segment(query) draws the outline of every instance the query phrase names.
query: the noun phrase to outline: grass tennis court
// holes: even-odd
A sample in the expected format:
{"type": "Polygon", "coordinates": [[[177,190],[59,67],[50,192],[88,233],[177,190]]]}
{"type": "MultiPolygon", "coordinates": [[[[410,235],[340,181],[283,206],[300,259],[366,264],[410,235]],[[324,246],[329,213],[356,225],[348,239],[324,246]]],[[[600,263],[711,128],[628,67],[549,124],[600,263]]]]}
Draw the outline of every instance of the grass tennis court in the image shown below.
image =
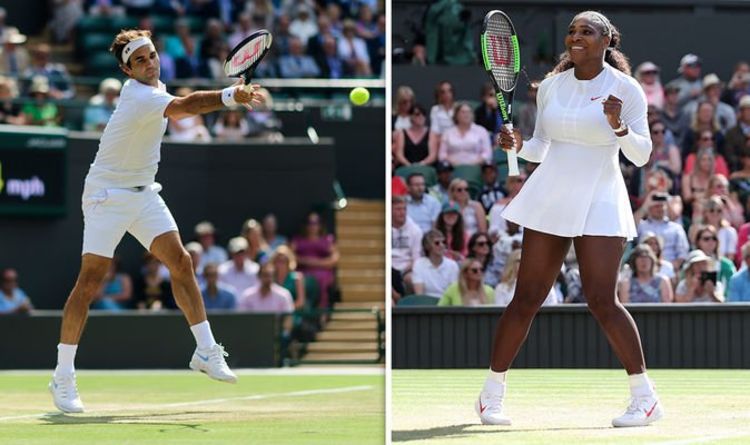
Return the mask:
{"type": "Polygon", "coordinates": [[[78,372],[78,385],[88,413],[65,416],[56,412],[47,391],[48,373],[34,372],[0,372],[0,441],[3,445],[18,444],[160,444],[384,444],[384,379],[382,370],[368,370],[349,373],[321,370],[321,374],[291,371],[269,372],[238,372],[239,380],[237,386],[220,383],[194,372],[78,372]]]}
{"type": "Polygon", "coordinates": [[[474,412],[473,404],[486,375],[485,370],[393,370],[392,443],[433,444],[501,443],[506,444],[579,444],[583,443],[620,444],[750,444],[750,370],[653,370],[648,373],[655,380],[665,411],[665,418],[650,427],[617,429],[611,427],[610,419],[624,412],[629,395],[625,373],[621,370],[519,370],[510,371],[506,410],[514,422],[512,427],[482,426],[474,412]]]}

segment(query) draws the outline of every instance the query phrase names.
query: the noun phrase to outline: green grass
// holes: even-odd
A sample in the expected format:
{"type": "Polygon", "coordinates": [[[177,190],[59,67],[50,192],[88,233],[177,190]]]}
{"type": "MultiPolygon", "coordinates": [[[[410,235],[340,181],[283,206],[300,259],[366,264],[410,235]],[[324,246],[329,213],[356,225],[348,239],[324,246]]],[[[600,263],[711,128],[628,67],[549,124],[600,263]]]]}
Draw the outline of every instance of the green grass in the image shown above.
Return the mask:
{"type": "Polygon", "coordinates": [[[582,444],[630,444],[659,443],[677,445],[698,444],[750,444],[750,370],[650,370],[649,374],[656,384],[666,417],[649,427],[617,429],[611,427],[611,419],[623,413],[630,395],[624,370],[556,370],[510,370],[505,408],[513,423],[512,427],[482,426],[475,414],[473,405],[486,376],[485,370],[394,370],[392,382],[392,443],[423,444],[582,444]]]}
{"type": "Polygon", "coordinates": [[[56,412],[47,389],[48,375],[44,373],[0,373],[0,443],[32,445],[69,444],[138,444],[223,444],[383,444],[385,439],[384,424],[384,378],[382,374],[360,375],[299,375],[259,374],[240,375],[238,385],[232,385],[216,382],[196,373],[174,372],[124,374],[93,372],[78,372],[79,390],[87,410],[85,414],[67,415],[56,412]]]}

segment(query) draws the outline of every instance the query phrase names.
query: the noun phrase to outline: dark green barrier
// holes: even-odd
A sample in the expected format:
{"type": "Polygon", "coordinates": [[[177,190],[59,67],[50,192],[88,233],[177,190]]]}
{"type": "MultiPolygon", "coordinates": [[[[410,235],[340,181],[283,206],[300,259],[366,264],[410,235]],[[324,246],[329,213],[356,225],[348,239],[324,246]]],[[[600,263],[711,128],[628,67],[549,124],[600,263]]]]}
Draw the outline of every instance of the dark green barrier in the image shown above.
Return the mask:
{"type": "MultiPolygon", "coordinates": [[[[76,367],[80,369],[149,369],[153,368],[186,369],[195,347],[194,339],[185,319],[180,312],[138,313],[113,314],[93,311],[90,316],[76,357],[76,367]]],[[[41,311],[31,316],[0,316],[0,331],[0,369],[53,369],[56,362],[56,346],[59,340],[61,311],[41,311]]],[[[216,339],[225,346],[228,353],[227,362],[231,367],[276,367],[279,363],[277,338],[278,326],[277,316],[272,314],[226,313],[209,313],[209,321],[216,339]]]]}
{"type": "MultiPolygon", "coordinates": [[[[626,306],[637,323],[643,343],[647,367],[654,368],[750,368],[750,304],[636,304],[626,306]]],[[[502,312],[503,307],[470,308],[415,307],[395,307],[392,313],[392,368],[488,368],[495,325],[502,312]]],[[[517,368],[617,368],[621,366],[611,350],[603,333],[585,306],[576,304],[542,308],[531,327],[528,339],[513,364],[517,368]]]]}

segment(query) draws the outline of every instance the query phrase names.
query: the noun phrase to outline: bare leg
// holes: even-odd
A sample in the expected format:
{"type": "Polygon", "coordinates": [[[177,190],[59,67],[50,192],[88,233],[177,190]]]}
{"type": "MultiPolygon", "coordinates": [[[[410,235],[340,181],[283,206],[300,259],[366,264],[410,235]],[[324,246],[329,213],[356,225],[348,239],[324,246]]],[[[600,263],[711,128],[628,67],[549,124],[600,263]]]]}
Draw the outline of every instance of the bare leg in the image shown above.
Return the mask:
{"type": "Polygon", "coordinates": [[[645,362],[637,326],[629,313],[623,306],[616,297],[616,286],[620,260],[622,256],[624,247],[624,239],[615,237],[591,236],[584,236],[573,239],[579,264],[584,295],[587,300],[589,309],[605,333],[611,346],[625,368],[628,374],[639,374],[645,372],[645,362]]]}
{"type": "Polygon", "coordinates": [[[562,263],[571,243],[570,239],[531,230],[526,228],[523,235],[522,254],[519,270],[519,274],[513,299],[505,310],[496,327],[491,364],[491,370],[498,372],[502,372],[508,369],[526,338],[533,319],[539,308],[546,298],[555,280],[559,274],[562,263]]]}
{"type": "Polygon", "coordinates": [[[110,265],[112,259],[88,253],[82,256],[81,269],[75,285],[68,298],[64,307],[60,338],[60,343],[72,345],[78,344],[87,319],[90,305],[103,282],[110,265]]]}
{"type": "Polygon", "coordinates": [[[172,288],[177,304],[184,314],[188,322],[192,326],[207,320],[203,300],[194,275],[194,270],[191,258],[183,246],[178,233],[173,231],[165,233],[156,237],[151,244],[150,251],[161,261],[166,265],[170,272],[172,288]]]}

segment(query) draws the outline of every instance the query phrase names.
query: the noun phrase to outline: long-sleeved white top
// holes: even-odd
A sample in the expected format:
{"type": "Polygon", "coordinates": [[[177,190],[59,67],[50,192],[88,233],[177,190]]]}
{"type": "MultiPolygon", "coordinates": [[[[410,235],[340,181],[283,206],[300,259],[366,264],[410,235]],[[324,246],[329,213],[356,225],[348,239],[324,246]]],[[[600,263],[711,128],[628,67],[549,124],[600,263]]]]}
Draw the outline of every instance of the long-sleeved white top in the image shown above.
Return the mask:
{"type": "Polygon", "coordinates": [[[647,121],[647,104],[645,95],[636,80],[605,63],[602,71],[592,80],[578,80],[571,69],[545,79],[540,85],[537,97],[537,118],[533,137],[524,143],[518,156],[529,161],[541,163],[526,182],[517,197],[511,201],[502,214],[504,218],[527,228],[564,237],[587,235],[614,236],[635,238],[637,234],[625,184],[619,166],[618,156],[620,148],[627,158],[640,168],[649,158],[652,146],[647,121]],[[604,116],[602,103],[610,94],[623,100],[621,118],[629,129],[627,135],[618,138],[604,116]]]}

